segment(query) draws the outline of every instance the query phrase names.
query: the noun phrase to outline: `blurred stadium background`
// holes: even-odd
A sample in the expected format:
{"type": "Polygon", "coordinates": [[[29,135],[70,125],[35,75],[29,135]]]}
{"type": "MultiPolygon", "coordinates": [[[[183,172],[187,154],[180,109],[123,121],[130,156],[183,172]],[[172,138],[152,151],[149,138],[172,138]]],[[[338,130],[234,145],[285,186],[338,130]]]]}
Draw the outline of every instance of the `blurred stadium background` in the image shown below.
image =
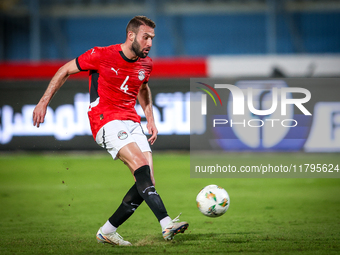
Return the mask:
{"type": "MultiPolygon", "coordinates": [[[[340,74],[340,1],[332,0],[186,0],[48,0],[1,0],[0,8],[0,150],[84,150],[101,149],[93,142],[87,120],[88,93],[87,74],[82,73],[71,78],[55,97],[50,106],[45,126],[38,130],[32,126],[31,116],[34,106],[39,100],[52,76],[63,63],[78,56],[94,46],[104,46],[123,42],[125,38],[125,25],[135,15],[146,15],[156,21],[156,36],[151,54],[154,60],[153,78],[149,81],[153,92],[155,115],[160,134],[153,150],[178,149],[188,150],[190,146],[189,138],[190,128],[188,114],[189,110],[189,78],[227,78],[236,80],[254,78],[288,78],[302,87],[311,83],[313,122],[309,123],[304,138],[305,143],[310,135],[322,135],[322,140],[307,150],[303,143],[287,150],[340,152],[340,93],[338,81],[340,74]],[[321,122],[321,117],[325,124],[322,134],[318,133],[316,123],[321,122]],[[320,78],[326,78],[329,84],[324,88],[320,78]]],[[[245,144],[241,150],[249,150],[245,144]]]]}
{"type": "MultiPolygon", "coordinates": [[[[0,254],[156,254],[167,253],[210,254],[339,254],[340,188],[339,169],[340,132],[340,0],[78,0],[0,0],[0,208],[0,254]],[[157,187],[170,215],[174,216],[183,211],[183,220],[190,222],[189,232],[166,244],[159,234],[159,226],[144,203],[135,215],[120,228],[119,233],[136,246],[119,249],[112,249],[97,245],[94,234],[116,207],[133,180],[123,163],[113,162],[110,156],[94,142],[89,127],[87,112],[89,102],[87,73],[83,72],[71,77],[53,99],[48,110],[45,123],[38,129],[32,125],[32,112],[54,74],[61,65],[95,46],[103,46],[120,43],[125,40],[125,26],[134,15],[146,15],[156,21],[156,34],[150,54],[155,65],[149,84],[153,92],[154,114],[159,133],[158,139],[153,148],[157,187]],[[296,108],[290,117],[302,122],[301,126],[283,132],[276,132],[269,139],[264,132],[253,135],[236,129],[223,130],[215,133],[208,129],[207,121],[190,131],[190,81],[203,79],[236,84],[252,79],[293,87],[308,88],[313,98],[305,105],[313,117],[305,118],[296,108]],[[280,175],[265,175],[261,178],[233,178],[229,175],[218,176],[211,174],[196,178],[189,171],[195,159],[190,148],[190,132],[197,149],[210,149],[213,153],[198,153],[200,160],[209,165],[207,158],[217,155],[216,150],[225,150],[223,161],[232,166],[293,165],[297,167],[307,164],[334,166],[333,174],[321,173],[323,178],[316,174],[284,178],[280,175]],[[232,204],[225,216],[212,220],[203,217],[196,208],[195,197],[201,188],[214,182],[228,191],[232,204]],[[227,143],[214,145],[205,143],[212,136],[232,138],[227,143]],[[271,143],[256,143],[264,137],[271,143]]],[[[141,108],[138,104],[135,109],[142,115],[141,108]]]]}

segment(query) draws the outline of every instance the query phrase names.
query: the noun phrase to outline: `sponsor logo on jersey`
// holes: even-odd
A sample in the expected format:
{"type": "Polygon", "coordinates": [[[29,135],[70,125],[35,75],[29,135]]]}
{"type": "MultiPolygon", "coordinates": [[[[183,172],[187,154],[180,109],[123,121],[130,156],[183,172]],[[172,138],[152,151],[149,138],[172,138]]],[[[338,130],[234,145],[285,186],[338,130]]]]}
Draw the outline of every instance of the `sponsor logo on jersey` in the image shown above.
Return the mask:
{"type": "Polygon", "coordinates": [[[113,68],[110,69],[116,73],[116,75],[118,75],[118,71],[119,69],[116,70],[113,68]]]}
{"type": "Polygon", "coordinates": [[[128,134],[123,130],[122,130],[118,132],[118,135],[117,135],[120,140],[123,140],[127,138],[128,136],[128,134]]]}
{"type": "Polygon", "coordinates": [[[139,70],[138,77],[140,81],[144,80],[145,76],[145,71],[143,70],[139,70]]]}

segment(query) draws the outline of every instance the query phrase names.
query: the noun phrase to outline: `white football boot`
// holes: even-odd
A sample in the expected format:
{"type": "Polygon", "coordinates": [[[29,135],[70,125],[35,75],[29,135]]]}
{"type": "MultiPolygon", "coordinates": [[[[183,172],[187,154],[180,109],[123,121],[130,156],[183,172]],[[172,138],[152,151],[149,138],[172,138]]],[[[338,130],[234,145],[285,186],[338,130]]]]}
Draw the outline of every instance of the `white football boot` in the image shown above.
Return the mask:
{"type": "Polygon", "coordinates": [[[114,246],[116,245],[123,246],[130,246],[133,245],[129,242],[124,240],[117,232],[113,232],[108,234],[103,234],[102,232],[102,228],[100,228],[97,233],[96,236],[98,243],[108,243],[114,246]]]}
{"type": "Polygon", "coordinates": [[[172,240],[176,234],[180,233],[184,233],[184,231],[188,228],[189,224],[186,222],[178,222],[179,220],[179,216],[182,214],[179,214],[176,218],[170,221],[167,226],[163,229],[162,233],[165,240],[172,240]]]}

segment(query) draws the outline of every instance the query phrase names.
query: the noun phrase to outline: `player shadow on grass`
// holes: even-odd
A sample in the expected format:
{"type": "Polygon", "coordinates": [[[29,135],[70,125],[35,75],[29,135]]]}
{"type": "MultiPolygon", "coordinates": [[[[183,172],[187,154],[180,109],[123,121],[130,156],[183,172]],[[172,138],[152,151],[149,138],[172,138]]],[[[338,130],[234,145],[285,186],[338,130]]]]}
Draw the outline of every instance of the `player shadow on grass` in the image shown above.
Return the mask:
{"type": "MultiPolygon", "coordinates": [[[[194,234],[189,233],[182,235],[176,236],[174,240],[163,243],[165,242],[162,238],[158,238],[152,235],[144,237],[144,239],[138,241],[133,244],[133,246],[146,246],[153,245],[151,246],[160,245],[177,245],[182,244],[186,242],[195,241],[200,241],[198,240],[204,241],[226,243],[247,243],[251,240],[244,238],[244,235],[250,235],[257,234],[254,232],[240,232],[236,233],[216,233],[194,234]]],[[[196,246],[196,242],[191,244],[196,246]]],[[[190,245],[188,242],[186,245],[190,245]]]]}
{"type": "Polygon", "coordinates": [[[200,240],[204,241],[206,240],[210,241],[212,240],[225,243],[246,243],[250,241],[244,239],[244,234],[256,234],[254,233],[248,232],[250,233],[224,233],[226,234],[220,233],[216,233],[196,234],[189,234],[184,236],[184,235],[177,239],[178,242],[182,242],[194,240],[200,240]]]}

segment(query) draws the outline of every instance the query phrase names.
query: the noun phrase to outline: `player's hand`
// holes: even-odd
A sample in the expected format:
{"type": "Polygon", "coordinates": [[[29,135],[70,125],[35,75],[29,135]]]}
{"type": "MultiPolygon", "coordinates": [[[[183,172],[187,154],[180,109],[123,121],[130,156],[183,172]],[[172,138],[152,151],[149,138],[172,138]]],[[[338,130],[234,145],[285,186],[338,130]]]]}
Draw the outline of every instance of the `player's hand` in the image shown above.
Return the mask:
{"type": "Polygon", "coordinates": [[[158,131],[154,123],[148,123],[147,126],[148,131],[151,136],[148,140],[149,141],[151,145],[153,145],[157,138],[158,131]]]}
{"type": "Polygon", "coordinates": [[[33,112],[33,125],[38,127],[39,129],[40,124],[44,122],[44,119],[46,114],[47,106],[39,102],[35,108],[33,112]]]}

